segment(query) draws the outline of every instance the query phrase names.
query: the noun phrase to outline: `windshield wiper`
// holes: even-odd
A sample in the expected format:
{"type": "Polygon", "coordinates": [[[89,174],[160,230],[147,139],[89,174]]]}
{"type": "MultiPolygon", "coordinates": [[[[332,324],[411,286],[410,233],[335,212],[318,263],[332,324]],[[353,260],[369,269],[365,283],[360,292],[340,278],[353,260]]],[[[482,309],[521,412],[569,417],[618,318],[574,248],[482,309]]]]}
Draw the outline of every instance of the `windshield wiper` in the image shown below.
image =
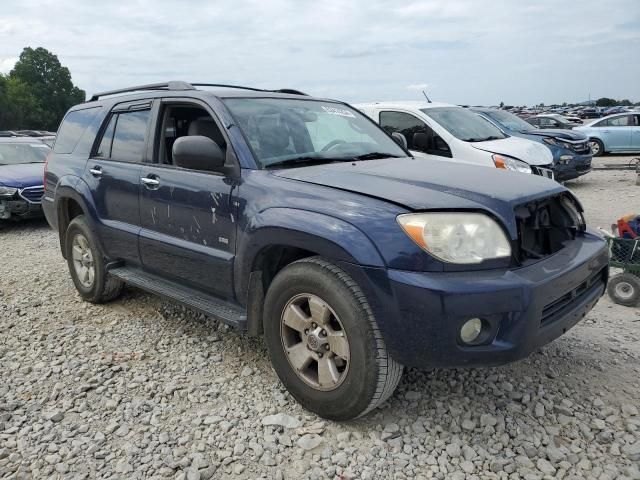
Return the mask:
{"type": "Polygon", "coordinates": [[[358,155],[350,158],[353,160],[369,160],[387,158],[401,158],[396,155],[383,152],[369,152],[369,153],[358,155]]]}
{"type": "Polygon", "coordinates": [[[479,138],[470,138],[465,141],[472,142],[478,142],[494,140],[505,138],[506,137],[491,136],[487,136],[489,137],[479,138]]]}
{"type": "Polygon", "coordinates": [[[275,167],[301,166],[308,165],[310,166],[328,163],[349,161],[351,159],[331,158],[322,158],[310,156],[301,156],[303,157],[298,157],[279,161],[269,164],[263,168],[268,169],[275,167]]]}

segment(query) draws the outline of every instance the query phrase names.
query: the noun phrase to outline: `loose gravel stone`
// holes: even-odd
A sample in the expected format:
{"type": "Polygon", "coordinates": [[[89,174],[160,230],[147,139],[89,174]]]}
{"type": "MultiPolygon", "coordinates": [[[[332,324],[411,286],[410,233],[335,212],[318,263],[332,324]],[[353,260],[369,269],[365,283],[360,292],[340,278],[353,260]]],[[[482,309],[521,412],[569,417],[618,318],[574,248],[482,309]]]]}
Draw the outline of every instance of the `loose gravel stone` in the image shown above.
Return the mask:
{"type": "MultiPolygon", "coordinates": [[[[263,341],[244,336],[214,320],[128,287],[120,299],[100,306],[81,302],[69,277],[65,260],[60,257],[57,234],[41,222],[26,222],[1,230],[2,258],[0,280],[0,479],[201,479],[409,479],[538,480],[557,479],[639,480],[640,422],[638,411],[640,364],[640,309],[617,306],[604,296],[592,312],[565,335],[521,361],[498,368],[407,370],[397,392],[380,408],[353,422],[328,422],[301,408],[283,387],[270,366],[263,341]]],[[[589,223],[604,226],[627,212],[628,206],[615,200],[639,193],[629,172],[595,172],[567,184],[583,202],[589,223]],[[609,195],[614,184],[617,196],[609,195]]]]}

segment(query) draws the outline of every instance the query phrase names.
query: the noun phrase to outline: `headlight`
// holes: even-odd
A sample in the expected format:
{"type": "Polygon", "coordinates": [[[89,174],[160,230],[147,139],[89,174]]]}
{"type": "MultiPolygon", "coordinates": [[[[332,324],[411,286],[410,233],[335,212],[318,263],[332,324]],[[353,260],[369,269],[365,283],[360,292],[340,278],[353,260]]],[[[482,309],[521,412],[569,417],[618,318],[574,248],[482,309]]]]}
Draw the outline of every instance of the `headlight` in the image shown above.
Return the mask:
{"type": "Polygon", "coordinates": [[[492,156],[494,163],[497,168],[515,171],[525,173],[531,173],[531,169],[529,165],[524,162],[511,157],[499,154],[493,154],[492,156]]]}
{"type": "Polygon", "coordinates": [[[0,197],[10,197],[16,194],[18,190],[17,188],[10,187],[0,186],[0,197]]]}
{"type": "Polygon", "coordinates": [[[476,264],[486,260],[511,257],[510,243],[500,225],[487,215],[479,213],[455,212],[451,213],[443,212],[427,213],[405,214],[397,217],[397,221],[408,236],[425,251],[445,262],[461,264],[476,264]]]}

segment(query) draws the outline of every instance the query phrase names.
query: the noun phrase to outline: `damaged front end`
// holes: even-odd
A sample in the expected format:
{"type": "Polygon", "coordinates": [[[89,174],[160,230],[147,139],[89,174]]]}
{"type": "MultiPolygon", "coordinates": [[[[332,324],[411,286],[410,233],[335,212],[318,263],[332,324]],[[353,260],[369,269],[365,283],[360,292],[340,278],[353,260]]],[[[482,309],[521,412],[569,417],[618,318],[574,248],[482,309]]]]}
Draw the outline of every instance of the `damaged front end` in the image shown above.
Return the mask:
{"type": "Polygon", "coordinates": [[[42,216],[42,211],[41,202],[43,191],[43,187],[30,187],[22,189],[3,187],[0,191],[0,221],[15,220],[39,217],[42,216]]]}

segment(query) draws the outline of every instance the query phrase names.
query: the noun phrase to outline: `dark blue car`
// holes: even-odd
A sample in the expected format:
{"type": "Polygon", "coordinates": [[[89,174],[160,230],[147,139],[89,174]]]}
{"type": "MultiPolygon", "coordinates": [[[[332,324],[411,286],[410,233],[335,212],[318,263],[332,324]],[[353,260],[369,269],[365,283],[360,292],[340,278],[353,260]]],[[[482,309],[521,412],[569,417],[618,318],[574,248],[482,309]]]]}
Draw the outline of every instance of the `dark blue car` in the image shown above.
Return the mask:
{"type": "Polygon", "coordinates": [[[560,184],[542,177],[442,161],[411,158],[400,135],[390,136],[367,117],[344,102],[314,98],[292,90],[225,89],[171,81],[98,95],[69,111],[61,125],[45,177],[44,212],[57,233],[76,289],[85,301],[100,303],[117,298],[125,282],[181,303],[253,335],[263,335],[276,373],[293,396],[307,408],[327,418],[342,420],[362,416],[384,402],[396,388],[404,366],[437,367],[498,365],[519,359],[566,332],[585,316],[603,294],[608,276],[608,255],[604,240],[586,227],[580,202],[560,184]]]}
{"type": "Polygon", "coordinates": [[[41,201],[43,193],[43,174],[45,161],[50,148],[37,139],[21,137],[17,138],[0,138],[0,222],[42,216],[41,201]]]}
{"type": "Polygon", "coordinates": [[[592,155],[589,140],[584,134],[574,130],[562,129],[539,129],[517,116],[507,111],[489,108],[472,107],[472,110],[501,129],[506,134],[532,140],[546,145],[551,151],[553,155],[553,167],[555,179],[561,182],[577,178],[590,172],[591,168],[592,155]]]}

